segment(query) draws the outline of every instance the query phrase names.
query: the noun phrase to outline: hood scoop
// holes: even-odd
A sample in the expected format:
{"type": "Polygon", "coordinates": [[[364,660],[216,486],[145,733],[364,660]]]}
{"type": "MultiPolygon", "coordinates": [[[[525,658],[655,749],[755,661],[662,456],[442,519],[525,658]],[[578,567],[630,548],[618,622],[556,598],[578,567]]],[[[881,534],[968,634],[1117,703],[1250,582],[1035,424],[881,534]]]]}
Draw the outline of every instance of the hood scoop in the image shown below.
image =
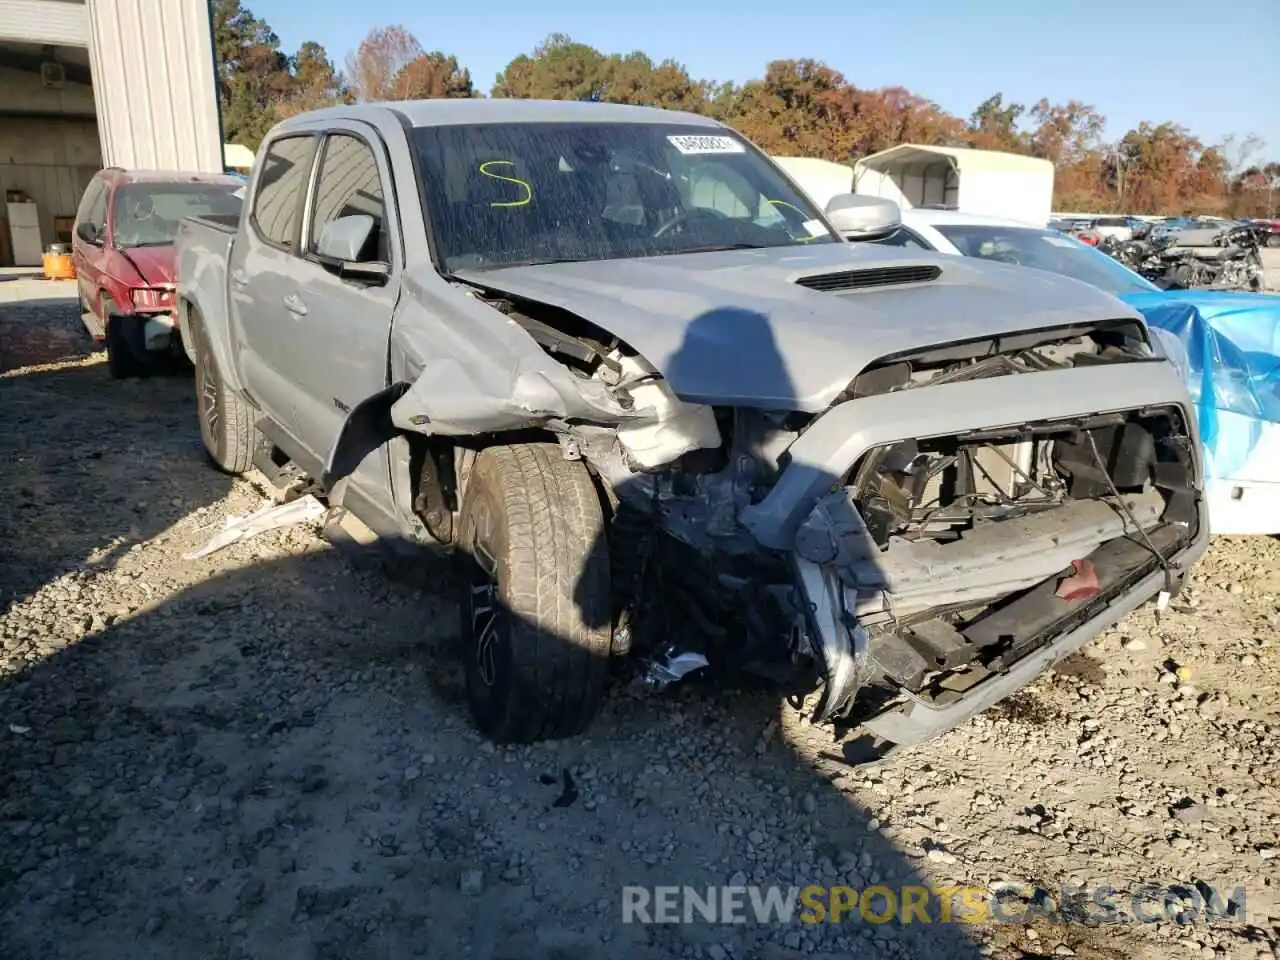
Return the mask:
{"type": "Polygon", "coordinates": [[[802,276],[795,281],[799,285],[821,292],[841,292],[851,290],[933,281],[941,275],[941,267],[934,264],[914,264],[902,266],[890,266],[802,276]]]}

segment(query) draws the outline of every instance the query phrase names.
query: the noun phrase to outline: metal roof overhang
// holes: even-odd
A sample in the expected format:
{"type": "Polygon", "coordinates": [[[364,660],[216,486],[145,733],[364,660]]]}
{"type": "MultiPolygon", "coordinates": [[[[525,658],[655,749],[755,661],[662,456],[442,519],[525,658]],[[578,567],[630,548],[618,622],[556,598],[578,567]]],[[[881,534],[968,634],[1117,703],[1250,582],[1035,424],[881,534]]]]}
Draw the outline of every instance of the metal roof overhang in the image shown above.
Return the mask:
{"type": "Polygon", "coordinates": [[[88,13],[85,4],[76,0],[3,0],[0,4],[0,41],[35,43],[63,46],[88,47],[90,40],[90,31],[88,13]]]}

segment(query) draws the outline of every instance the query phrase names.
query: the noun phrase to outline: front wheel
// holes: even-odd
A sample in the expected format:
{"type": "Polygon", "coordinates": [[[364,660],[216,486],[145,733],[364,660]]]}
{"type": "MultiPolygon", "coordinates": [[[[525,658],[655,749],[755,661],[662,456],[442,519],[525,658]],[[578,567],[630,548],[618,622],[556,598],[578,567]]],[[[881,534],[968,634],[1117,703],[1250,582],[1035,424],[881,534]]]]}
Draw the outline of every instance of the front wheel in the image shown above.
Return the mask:
{"type": "Polygon", "coordinates": [[[192,310],[188,325],[193,338],[196,398],[202,440],[209,457],[218,468],[230,474],[242,474],[250,468],[259,437],[254,421],[253,411],[248,402],[225,385],[201,317],[192,310]]]}
{"type": "Polygon", "coordinates": [[[494,742],[527,742],[573,735],[585,729],[597,710],[606,681],[611,640],[609,556],[602,511],[592,479],[581,462],[566,461],[557,444],[520,444],[486,449],[478,455],[461,504],[458,548],[468,699],[477,724],[494,742]]]}

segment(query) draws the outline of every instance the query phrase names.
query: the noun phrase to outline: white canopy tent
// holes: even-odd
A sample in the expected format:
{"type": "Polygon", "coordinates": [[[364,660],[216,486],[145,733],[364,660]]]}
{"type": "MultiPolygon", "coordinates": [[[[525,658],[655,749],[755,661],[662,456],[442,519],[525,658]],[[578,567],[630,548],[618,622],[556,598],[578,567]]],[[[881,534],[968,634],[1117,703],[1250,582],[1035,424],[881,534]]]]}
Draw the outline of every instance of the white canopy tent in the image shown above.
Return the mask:
{"type": "Polygon", "coordinates": [[[891,199],[903,207],[949,206],[970,213],[1009,218],[1026,222],[1047,223],[1051,212],[1054,168],[1049,160],[998,151],[911,144],[902,144],[861,159],[855,166],[856,191],[860,194],[891,199]]]}

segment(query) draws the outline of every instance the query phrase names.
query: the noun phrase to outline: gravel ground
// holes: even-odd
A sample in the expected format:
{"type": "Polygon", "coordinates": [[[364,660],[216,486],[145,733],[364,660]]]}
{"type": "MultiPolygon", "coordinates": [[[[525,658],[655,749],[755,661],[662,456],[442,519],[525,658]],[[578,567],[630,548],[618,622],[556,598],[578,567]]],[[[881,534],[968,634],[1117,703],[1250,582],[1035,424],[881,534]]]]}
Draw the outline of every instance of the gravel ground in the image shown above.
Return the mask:
{"type": "Polygon", "coordinates": [[[1280,785],[1276,774],[1280,716],[1280,541],[1218,540],[1188,590],[1160,620],[1146,608],[1015,698],[942,739],[875,769],[852,769],[830,759],[830,737],[801,723],[774,696],[696,685],[644,700],[615,689],[587,738],[502,750],[482,742],[468,724],[454,645],[456,617],[438,564],[425,563],[419,582],[390,579],[303,528],[277,532],[196,561],[181,559],[227,517],[258,506],[262,492],[208,468],[198,442],[190,376],[113,383],[82,332],[64,287],[25,280],[1,285],[0,384],[0,948],[4,958],[490,958],[1087,957],[1091,958],[1280,957],[1280,785]],[[621,924],[622,885],[973,884],[990,890],[1003,881],[1052,892],[1030,906],[1047,911],[1063,886],[1183,885],[1191,905],[1197,882],[1248,894],[1219,917],[1186,923],[1063,924],[1043,916],[1006,924],[621,924]]]}

